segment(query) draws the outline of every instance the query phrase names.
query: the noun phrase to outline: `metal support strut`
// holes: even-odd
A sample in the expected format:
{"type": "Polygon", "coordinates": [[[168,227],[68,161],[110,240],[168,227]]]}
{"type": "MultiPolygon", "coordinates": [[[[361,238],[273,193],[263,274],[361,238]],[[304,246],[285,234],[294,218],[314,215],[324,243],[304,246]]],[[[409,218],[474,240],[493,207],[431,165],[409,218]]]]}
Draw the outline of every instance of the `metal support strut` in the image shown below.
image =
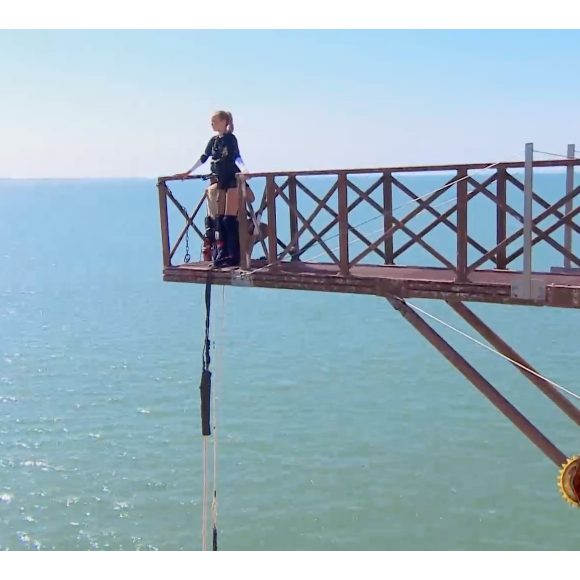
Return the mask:
{"type": "MultiPolygon", "coordinates": [[[[448,302],[448,305],[467,322],[500,353],[508,358],[517,369],[533,384],[541,391],[580,427],[580,410],[548,381],[539,375],[532,366],[502,339],[462,302],[448,302]]],[[[574,457],[563,464],[558,476],[558,484],[560,491],[566,502],[576,507],[580,507],[580,460],[574,457]]]]}
{"type": "Polygon", "coordinates": [[[519,411],[500,393],[446,341],[400,298],[387,296],[387,301],[419,332],[486,397],[525,435],[550,459],[560,468],[566,461],[566,456],[549,440],[519,411]]]}
{"type": "Polygon", "coordinates": [[[448,302],[448,305],[469,324],[499,352],[510,359],[518,363],[515,367],[532,383],[580,427],[580,410],[568,399],[557,390],[554,386],[544,379],[517,365],[521,365],[530,371],[537,372],[532,366],[490,328],[471,310],[461,302],[448,302]]]}

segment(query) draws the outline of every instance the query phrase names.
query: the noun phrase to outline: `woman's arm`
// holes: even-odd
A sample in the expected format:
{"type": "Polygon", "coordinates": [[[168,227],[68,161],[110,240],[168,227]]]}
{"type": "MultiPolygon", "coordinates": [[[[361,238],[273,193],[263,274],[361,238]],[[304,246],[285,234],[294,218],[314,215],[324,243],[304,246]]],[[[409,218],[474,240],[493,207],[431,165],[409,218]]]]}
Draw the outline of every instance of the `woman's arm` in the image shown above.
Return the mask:
{"type": "Polygon", "coordinates": [[[180,175],[182,179],[183,179],[189,175],[194,171],[203,165],[207,161],[210,156],[212,152],[213,143],[215,138],[211,138],[208,143],[206,147],[204,152],[196,162],[193,167],[186,172],[180,175]]]}
{"type": "Polygon", "coordinates": [[[235,159],[235,162],[237,166],[241,171],[242,173],[246,173],[248,172],[246,167],[241,157],[242,156],[237,155],[239,156],[235,159]]]}
{"type": "MultiPolygon", "coordinates": [[[[232,134],[232,147],[231,152],[234,159],[235,164],[242,173],[247,173],[247,169],[241,157],[236,137],[232,134]]],[[[246,184],[246,199],[249,203],[253,203],[255,200],[255,196],[253,192],[250,187],[246,184]]]]}
{"type": "Polygon", "coordinates": [[[228,155],[232,158],[234,162],[241,171],[242,173],[246,173],[247,169],[240,154],[239,147],[237,139],[235,135],[231,134],[231,141],[230,148],[228,151],[228,155]]]}

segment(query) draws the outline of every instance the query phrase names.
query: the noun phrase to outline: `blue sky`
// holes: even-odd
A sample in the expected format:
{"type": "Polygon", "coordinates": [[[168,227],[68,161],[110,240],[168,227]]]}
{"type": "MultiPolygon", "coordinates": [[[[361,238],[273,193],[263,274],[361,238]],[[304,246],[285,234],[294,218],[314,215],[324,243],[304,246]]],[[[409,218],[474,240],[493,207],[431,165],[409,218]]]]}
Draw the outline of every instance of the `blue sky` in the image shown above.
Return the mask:
{"type": "Polygon", "coordinates": [[[211,135],[208,118],[216,108],[232,110],[245,164],[255,171],[486,161],[493,162],[522,156],[525,141],[533,141],[538,149],[565,153],[567,142],[580,145],[579,78],[580,33],[576,31],[0,31],[0,72],[3,81],[0,96],[0,177],[80,177],[153,176],[183,171],[193,164],[211,135]]]}

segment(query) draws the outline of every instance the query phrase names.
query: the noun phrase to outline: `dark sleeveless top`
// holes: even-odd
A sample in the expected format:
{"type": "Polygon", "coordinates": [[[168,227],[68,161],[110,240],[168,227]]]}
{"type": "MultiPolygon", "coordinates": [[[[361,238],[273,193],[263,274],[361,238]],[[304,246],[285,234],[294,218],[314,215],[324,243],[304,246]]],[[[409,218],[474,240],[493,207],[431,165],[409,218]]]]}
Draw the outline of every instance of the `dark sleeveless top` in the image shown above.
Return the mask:
{"type": "Polygon", "coordinates": [[[237,186],[236,179],[236,174],[241,172],[235,162],[240,156],[238,143],[234,134],[230,133],[226,133],[222,136],[216,135],[209,140],[204,152],[199,159],[204,164],[211,156],[211,171],[217,178],[219,187],[223,189],[235,188],[237,186]]]}

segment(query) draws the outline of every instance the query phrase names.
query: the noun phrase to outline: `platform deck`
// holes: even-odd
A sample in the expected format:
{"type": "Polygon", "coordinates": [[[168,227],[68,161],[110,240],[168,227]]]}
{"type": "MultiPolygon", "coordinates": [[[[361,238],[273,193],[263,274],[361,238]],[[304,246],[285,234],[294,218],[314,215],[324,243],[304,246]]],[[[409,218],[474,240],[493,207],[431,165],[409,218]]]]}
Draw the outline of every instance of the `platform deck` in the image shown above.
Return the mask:
{"type": "MultiPolygon", "coordinates": [[[[425,298],[511,304],[529,304],[570,308],[580,308],[580,275],[547,273],[533,273],[532,279],[541,281],[546,285],[545,300],[525,301],[512,297],[512,285],[523,277],[521,272],[491,270],[475,271],[470,274],[470,281],[461,283],[455,281],[455,272],[442,268],[424,268],[400,266],[353,266],[348,276],[341,276],[338,267],[333,264],[290,262],[264,268],[264,262],[254,261],[250,271],[243,272],[237,269],[212,270],[212,283],[219,285],[245,285],[254,287],[361,294],[384,296],[390,293],[405,298],[425,298]]],[[[210,269],[208,263],[198,262],[164,268],[164,281],[204,284],[210,269]]]]}

